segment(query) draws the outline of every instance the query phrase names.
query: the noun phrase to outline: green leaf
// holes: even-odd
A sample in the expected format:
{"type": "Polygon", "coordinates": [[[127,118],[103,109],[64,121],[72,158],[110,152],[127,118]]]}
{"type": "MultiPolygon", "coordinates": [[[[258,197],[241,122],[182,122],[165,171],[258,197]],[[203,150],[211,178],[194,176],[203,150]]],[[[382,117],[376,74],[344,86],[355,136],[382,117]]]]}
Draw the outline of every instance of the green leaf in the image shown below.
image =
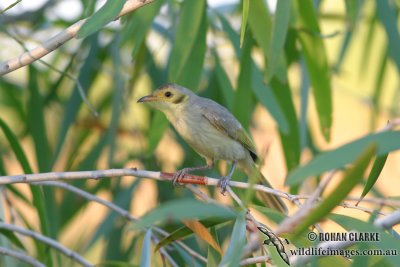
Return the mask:
{"type": "Polygon", "coordinates": [[[346,11],[347,28],[340,48],[338,57],[336,61],[335,66],[333,67],[336,72],[340,71],[340,69],[351,41],[356,24],[360,17],[359,15],[361,10],[362,10],[362,6],[364,2],[363,0],[353,0],[351,1],[345,1],[346,11]]]}
{"type": "Polygon", "coordinates": [[[148,229],[145,234],[143,242],[141,258],[140,265],[142,267],[150,267],[151,265],[151,236],[152,234],[151,229],[148,229]]]}
{"type": "Polygon", "coordinates": [[[251,30],[257,43],[261,48],[264,53],[264,55],[268,55],[270,43],[271,41],[272,23],[269,12],[266,6],[265,1],[261,0],[252,0],[251,6],[249,10],[249,17],[248,19],[249,27],[251,30]]]}
{"type": "Polygon", "coordinates": [[[234,225],[232,233],[230,237],[231,239],[226,252],[219,265],[217,266],[223,267],[228,266],[232,267],[233,266],[239,266],[240,261],[242,257],[245,244],[246,240],[246,226],[245,213],[243,212],[238,215],[234,225]]]}
{"type": "Polygon", "coordinates": [[[379,233],[379,242],[368,242],[368,245],[370,245],[383,250],[384,251],[392,251],[397,250],[397,254],[392,256],[384,257],[394,265],[392,266],[397,266],[400,261],[400,255],[398,252],[400,249],[400,244],[399,240],[388,234],[383,230],[377,227],[370,223],[365,222],[358,219],[343,215],[335,214],[330,214],[329,218],[344,228],[348,231],[355,230],[361,232],[368,233],[366,232],[373,233],[379,233]]]}
{"type": "Polygon", "coordinates": [[[200,83],[202,76],[203,70],[203,66],[207,49],[207,40],[206,42],[208,23],[207,14],[205,9],[203,9],[202,14],[203,12],[202,19],[193,47],[185,64],[180,74],[178,78],[177,76],[175,82],[185,87],[193,90],[197,89],[200,83]]]}
{"type": "Polygon", "coordinates": [[[32,173],[32,170],[29,163],[27,158],[17,138],[5,122],[0,118],[0,128],[1,128],[11,147],[16,157],[24,172],[24,173],[29,174],[27,173],[32,173]]]}
{"type": "Polygon", "coordinates": [[[274,266],[281,267],[287,267],[289,266],[284,260],[273,245],[266,247],[269,253],[268,254],[271,258],[274,266]]]}
{"type": "Polygon", "coordinates": [[[216,53],[215,58],[215,68],[214,73],[215,71],[217,79],[220,89],[221,87],[222,94],[227,104],[228,109],[231,110],[233,109],[234,97],[234,90],[231,84],[227,74],[221,64],[218,56],[216,53]]]}
{"type": "Polygon", "coordinates": [[[179,78],[195,44],[197,34],[200,28],[201,22],[204,13],[199,10],[204,10],[206,6],[205,0],[198,0],[196,1],[184,1],[182,4],[178,28],[177,26],[175,41],[173,45],[169,66],[169,77],[170,81],[175,82],[179,78]]]}
{"type": "Polygon", "coordinates": [[[287,33],[290,19],[291,5],[291,0],[278,0],[275,14],[275,18],[272,31],[271,42],[269,49],[268,56],[268,82],[275,75],[278,73],[278,69],[280,62],[278,61],[282,58],[283,60],[283,50],[285,43],[287,33]]]}
{"type": "MultiPolygon", "coordinates": [[[[101,69],[102,63],[106,55],[106,53],[100,47],[98,41],[97,34],[84,40],[81,46],[83,50],[83,48],[91,47],[89,51],[84,59],[84,62],[82,66],[79,71],[79,75],[78,80],[84,89],[86,94],[88,94],[91,87],[97,76],[103,73],[98,69],[101,69]]],[[[60,126],[56,148],[54,157],[53,162],[55,162],[60,154],[61,151],[66,142],[65,141],[68,131],[75,120],[82,102],[78,87],[75,85],[73,89],[73,92],[64,106],[64,118],[63,118],[60,126]]]]}
{"type": "Polygon", "coordinates": [[[370,190],[373,186],[377,180],[386,162],[388,155],[389,154],[385,154],[376,158],[373,165],[368,177],[367,182],[360,197],[360,199],[357,203],[358,206],[358,204],[365,196],[370,190]]]}
{"type": "Polygon", "coordinates": [[[279,102],[275,94],[274,93],[272,88],[264,83],[262,74],[253,61],[251,70],[252,70],[251,84],[251,88],[252,88],[257,98],[264,107],[269,111],[271,115],[277,123],[280,131],[283,133],[288,134],[291,130],[286,117],[285,116],[285,111],[280,107],[282,107],[279,102]]]}
{"type": "Polygon", "coordinates": [[[160,112],[155,112],[153,118],[152,116],[151,125],[149,129],[150,131],[148,137],[149,146],[147,150],[148,155],[154,154],[153,153],[168,127],[169,124],[167,119],[166,119],[165,115],[160,112]]]}
{"type": "Polygon", "coordinates": [[[241,22],[240,39],[240,47],[244,46],[243,45],[244,38],[246,30],[248,16],[249,10],[249,0],[243,0],[242,5],[242,18],[241,22]]]}
{"type": "Polygon", "coordinates": [[[133,59],[135,59],[145,39],[146,35],[149,31],[150,27],[154,20],[154,19],[159,12],[162,5],[164,4],[165,0],[157,0],[151,4],[144,6],[133,13],[127,16],[128,20],[121,32],[121,44],[124,44],[129,41],[133,41],[134,43],[131,54],[133,59]]]}
{"type": "MultiPolygon", "coordinates": [[[[210,245],[208,245],[207,260],[207,266],[211,267],[218,266],[218,264],[221,260],[221,254],[210,245]]],[[[218,235],[215,227],[211,227],[210,230],[210,232],[212,236],[219,246],[220,246],[219,240],[218,239],[218,235]]]]}
{"type": "Polygon", "coordinates": [[[244,46],[243,51],[241,54],[240,63],[240,72],[238,78],[237,85],[237,89],[235,93],[234,105],[233,114],[246,129],[250,123],[251,115],[255,105],[255,100],[251,91],[252,69],[252,65],[251,52],[253,43],[251,39],[248,39],[244,46]]]}
{"type": "Polygon", "coordinates": [[[235,212],[223,206],[212,204],[200,202],[192,199],[176,199],[163,204],[158,207],[147,213],[136,223],[132,223],[132,229],[144,228],[148,228],[153,224],[160,221],[164,222],[178,222],[182,220],[191,219],[202,219],[211,217],[224,218],[230,218],[235,212]]]}
{"type": "Polygon", "coordinates": [[[363,177],[363,175],[376,151],[376,145],[370,145],[358,158],[354,163],[354,165],[347,170],[344,174],[342,180],[338,187],[335,188],[332,193],[323,200],[319,205],[315,207],[313,211],[307,215],[293,231],[295,235],[299,235],[302,233],[311,225],[318,222],[327,215],[344,199],[363,177]]]}
{"type": "Polygon", "coordinates": [[[329,66],[324,44],[322,39],[318,36],[320,31],[316,14],[311,0],[298,0],[293,2],[295,4],[297,12],[297,28],[305,30],[298,34],[299,39],[302,47],[312,86],[316,106],[318,113],[320,128],[325,140],[329,141],[330,137],[330,131],[332,123],[332,97],[329,66]]]}
{"type": "Polygon", "coordinates": [[[300,141],[299,124],[297,118],[291,91],[289,84],[282,82],[279,78],[274,77],[271,81],[270,86],[275,99],[277,99],[278,104],[280,108],[283,112],[284,117],[288,124],[289,130],[285,133],[284,128],[280,127],[279,132],[282,146],[285,157],[286,166],[288,171],[292,170],[299,165],[300,161],[301,152],[300,141]]]}
{"type": "Polygon", "coordinates": [[[390,1],[386,0],[382,1],[378,0],[376,2],[377,13],[378,17],[381,21],[385,29],[388,40],[389,50],[389,54],[395,63],[397,67],[398,71],[400,71],[400,38],[398,26],[398,18],[396,15],[396,9],[398,12],[398,7],[395,2],[390,1]]]}
{"type": "MultiPolygon", "coordinates": [[[[185,238],[193,234],[192,230],[185,226],[183,226],[174,231],[160,241],[157,245],[155,249],[156,251],[161,247],[165,246],[177,240],[180,240],[185,238]]],[[[236,214],[232,214],[232,216],[227,218],[228,217],[220,218],[216,217],[212,218],[208,218],[200,221],[205,227],[212,227],[232,220],[236,218],[236,214]]]]}
{"type": "Polygon", "coordinates": [[[356,159],[358,155],[368,147],[368,145],[374,143],[377,147],[377,155],[381,156],[389,152],[400,149],[400,131],[388,131],[368,135],[355,141],[351,142],[333,150],[322,153],[317,156],[304,166],[297,168],[291,172],[287,178],[286,183],[288,185],[292,185],[297,184],[303,181],[308,177],[318,175],[326,171],[343,167],[356,159]]]}
{"type": "Polygon", "coordinates": [[[0,229],[0,234],[4,236],[13,244],[17,247],[23,250],[26,250],[23,244],[20,240],[15,234],[15,233],[9,230],[5,229],[0,229]]]}
{"type": "MultiPolygon", "coordinates": [[[[18,140],[14,134],[2,119],[0,119],[0,126],[10,145],[13,151],[25,174],[33,173],[30,166],[26,156],[18,140]]],[[[43,198],[43,194],[39,187],[35,186],[30,186],[32,194],[33,204],[37,209],[38,214],[40,221],[41,228],[43,233],[47,235],[49,234],[46,214],[45,203],[43,198]]],[[[43,251],[43,247],[39,247],[39,256],[43,258],[46,257],[43,251]]],[[[50,256],[48,258],[49,262],[51,262],[50,256]]]]}
{"type": "Polygon", "coordinates": [[[86,21],[79,30],[76,36],[78,39],[86,37],[97,31],[116,18],[126,2],[126,0],[108,0],[105,4],[86,21]]]}
{"type": "Polygon", "coordinates": [[[29,81],[28,85],[30,90],[30,95],[29,97],[27,110],[33,111],[28,113],[28,127],[34,141],[36,157],[38,162],[39,171],[44,172],[50,171],[51,167],[51,163],[52,157],[50,147],[48,141],[49,140],[46,134],[46,126],[44,116],[43,98],[40,94],[38,81],[37,79],[39,74],[31,64],[28,68],[29,70],[29,81]]]}

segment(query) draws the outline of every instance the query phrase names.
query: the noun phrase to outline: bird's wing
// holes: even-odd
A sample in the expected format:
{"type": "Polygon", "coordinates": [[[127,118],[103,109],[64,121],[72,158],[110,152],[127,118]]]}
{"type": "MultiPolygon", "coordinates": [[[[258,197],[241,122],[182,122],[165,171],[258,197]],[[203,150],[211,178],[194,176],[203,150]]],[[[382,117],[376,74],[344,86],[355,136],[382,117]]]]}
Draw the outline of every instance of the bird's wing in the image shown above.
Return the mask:
{"type": "Polygon", "coordinates": [[[207,99],[207,103],[202,110],[202,115],[209,121],[212,126],[222,133],[235,140],[241,143],[250,153],[255,162],[258,158],[256,152],[255,146],[252,140],[240,123],[227,109],[213,101],[207,99]]]}

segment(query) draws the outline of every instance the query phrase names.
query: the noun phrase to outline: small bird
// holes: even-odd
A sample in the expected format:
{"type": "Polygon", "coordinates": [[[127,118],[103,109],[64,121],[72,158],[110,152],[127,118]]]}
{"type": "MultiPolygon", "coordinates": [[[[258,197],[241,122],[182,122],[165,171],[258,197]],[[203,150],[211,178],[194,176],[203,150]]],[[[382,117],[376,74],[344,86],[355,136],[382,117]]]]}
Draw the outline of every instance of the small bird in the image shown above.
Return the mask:
{"type": "MultiPolygon", "coordinates": [[[[224,107],[212,100],[198,96],[190,90],[175,84],[170,83],[160,87],[151,94],[141,98],[136,102],[140,103],[145,102],[164,113],[169,121],[188,144],[200,155],[206,160],[207,165],[198,167],[184,168],[175,174],[173,180],[175,186],[183,176],[189,172],[196,170],[212,169],[216,160],[224,160],[232,162],[232,166],[227,176],[221,177],[218,184],[223,195],[235,169],[236,165],[248,175],[256,175],[258,180],[268,187],[272,187],[261,173],[257,167],[256,162],[258,158],[256,152],[253,142],[238,120],[224,107]]],[[[287,214],[287,207],[279,197],[262,192],[262,198],[267,205],[287,214]]]]}

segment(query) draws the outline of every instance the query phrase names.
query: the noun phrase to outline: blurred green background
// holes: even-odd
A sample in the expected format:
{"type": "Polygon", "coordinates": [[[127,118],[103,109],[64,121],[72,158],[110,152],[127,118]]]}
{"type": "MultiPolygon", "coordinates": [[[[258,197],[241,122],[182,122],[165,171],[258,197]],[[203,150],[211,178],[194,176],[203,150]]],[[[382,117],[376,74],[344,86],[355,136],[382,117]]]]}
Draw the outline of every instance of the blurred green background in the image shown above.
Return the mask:
{"type": "MultiPolygon", "coordinates": [[[[164,83],[173,82],[184,86],[227,107],[251,133],[262,158],[262,170],[275,188],[293,193],[307,194],[314,190],[320,176],[291,186],[284,185],[288,173],[319,155],[322,151],[335,148],[383,128],[389,120],[400,116],[400,71],[399,0],[351,0],[347,1],[318,0],[276,1],[252,0],[248,1],[156,0],[150,4],[104,27],[119,11],[124,1],[108,1],[102,12],[110,17],[104,21],[93,15],[94,30],[81,30],[78,36],[39,61],[0,78],[0,174],[5,175],[34,172],[89,170],[130,167],[158,171],[174,171],[182,167],[200,165],[204,162],[174,131],[161,113],[135,101],[164,83]],[[8,130],[15,136],[14,142],[6,134],[8,130]]],[[[2,219],[34,229],[58,240],[96,263],[116,261],[139,265],[144,232],[126,230],[123,219],[95,203],[91,203],[67,191],[46,187],[8,186],[2,190],[2,219]]],[[[37,7],[29,7],[24,0],[0,15],[0,60],[5,61],[43,42],[75,22],[94,13],[106,1],[50,0],[37,7]]],[[[191,191],[163,182],[126,177],[97,181],[72,182],[75,186],[109,200],[139,216],[167,201],[183,197],[193,198],[191,191]]],[[[368,195],[384,198],[399,196],[400,154],[394,151],[389,156],[376,184],[368,195]]],[[[27,251],[49,265],[61,266],[70,261],[56,252],[49,253],[40,245],[29,240],[24,246],[27,251]]],[[[234,223],[230,221],[216,228],[223,248],[227,246],[234,223]]],[[[207,244],[193,235],[183,241],[207,258],[207,244]]],[[[185,252],[174,249],[171,253],[180,265],[193,265],[185,252]]],[[[338,208],[337,212],[367,221],[370,214],[338,208]]],[[[222,203],[233,205],[229,197],[223,197],[213,188],[204,188],[206,192],[222,203]]],[[[228,167],[222,162],[207,176],[218,177],[228,167]]],[[[364,188],[366,178],[351,192],[358,197],[364,188]]],[[[274,224],[267,214],[255,211],[260,220],[274,224]]],[[[330,231],[344,229],[330,222],[324,224],[330,231]]],[[[169,232],[182,225],[178,223],[164,225],[169,232]]],[[[1,1],[0,6],[3,10],[15,1],[1,1]]],[[[234,180],[244,180],[243,175],[236,173],[234,180]]],[[[154,263],[161,265],[160,256],[154,256],[154,263]]],[[[338,187],[335,182],[328,191],[338,187]]],[[[290,206],[291,213],[297,208],[290,206]]]]}

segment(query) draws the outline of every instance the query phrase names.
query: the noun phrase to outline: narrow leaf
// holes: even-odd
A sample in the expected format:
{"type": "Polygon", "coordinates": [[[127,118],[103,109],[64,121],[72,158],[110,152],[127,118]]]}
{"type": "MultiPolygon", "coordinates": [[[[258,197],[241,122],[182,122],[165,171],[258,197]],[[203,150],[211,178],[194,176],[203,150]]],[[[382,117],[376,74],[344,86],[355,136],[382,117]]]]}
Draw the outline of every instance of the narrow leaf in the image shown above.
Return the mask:
{"type": "Polygon", "coordinates": [[[329,141],[330,137],[330,131],[332,123],[332,97],[329,66],[325,48],[323,41],[319,36],[320,31],[316,14],[311,0],[298,0],[293,2],[296,4],[297,16],[297,27],[304,30],[298,33],[300,42],[302,46],[303,52],[310,77],[319,120],[320,128],[325,140],[329,141]]]}
{"type": "MultiPolygon", "coordinates": [[[[180,228],[179,228],[171,233],[166,237],[159,242],[156,247],[155,250],[156,251],[161,247],[165,246],[177,240],[180,240],[194,233],[193,232],[192,230],[185,226],[184,226],[180,228]]],[[[200,223],[206,227],[206,228],[211,227],[234,220],[236,217],[233,213],[232,216],[227,218],[209,218],[202,220],[200,220],[200,223]]]]}
{"type": "Polygon", "coordinates": [[[184,1],[182,4],[178,28],[177,26],[175,41],[172,49],[169,68],[169,78],[171,82],[176,82],[182,71],[185,64],[186,63],[195,44],[197,34],[199,30],[204,12],[200,12],[200,10],[204,10],[206,5],[205,0],[198,0],[196,1],[184,1]]]}
{"type": "Polygon", "coordinates": [[[150,267],[151,265],[151,229],[148,229],[144,237],[142,249],[140,265],[142,267],[150,267]]]}
{"type": "Polygon", "coordinates": [[[370,190],[376,182],[386,162],[388,155],[389,154],[385,154],[376,158],[373,165],[368,177],[367,182],[360,197],[360,200],[357,202],[356,207],[359,203],[365,196],[370,190]]]}
{"type": "Polygon", "coordinates": [[[389,54],[395,63],[397,67],[398,71],[400,71],[400,36],[398,26],[398,18],[396,15],[396,9],[398,12],[398,7],[395,2],[390,1],[386,0],[382,1],[378,0],[376,2],[377,13],[378,17],[381,21],[385,29],[388,40],[389,48],[389,54]]]}
{"type": "Polygon", "coordinates": [[[243,0],[242,11],[241,29],[240,34],[240,47],[244,46],[243,45],[244,38],[246,30],[248,16],[249,10],[249,0],[243,0]]]}
{"type": "Polygon", "coordinates": [[[233,266],[239,266],[240,260],[241,260],[246,239],[246,226],[245,213],[243,212],[238,215],[238,216],[235,222],[231,236],[231,239],[227,250],[219,265],[217,266],[223,267],[228,266],[232,267],[233,266]]]}
{"type": "Polygon", "coordinates": [[[185,220],[187,221],[183,221],[184,225],[193,231],[198,237],[202,239],[210,245],[215,249],[221,254],[222,254],[222,251],[220,247],[214,239],[210,233],[205,226],[198,221],[194,220],[185,220]]]}
{"type": "Polygon", "coordinates": [[[342,181],[336,189],[328,196],[310,213],[301,221],[294,231],[295,235],[298,235],[302,233],[311,225],[318,222],[327,215],[344,199],[363,177],[364,173],[376,151],[376,145],[370,145],[358,158],[355,162],[353,166],[347,170],[343,176],[342,181]]]}
{"type": "Polygon", "coordinates": [[[270,80],[273,76],[277,74],[279,62],[280,58],[283,58],[283,50],[285,42],[289,24],[290,18],[291,4],[291,0],[278,0],[277,4],[274,23],[272,31],[271,44],[269,49],[268,58],[268,80],[270,80]]]}
{"type": "Polygon", "coordinates": [[[390,152],[400,149],[400,131],[388,131],[368,135],[355,141],[351,142],[333,150],[322,153],[317,156],[307,164],[292,171],[287,178],[286,183],[288,185],[292,185],[297,184],[303,181],[308,177],[318,175],[326,171],[343,167],[356,159],[358,155],[367,148],[369,144],[374,143],[377,147],[377,155],[381,156],[390,152]]]}
{"type": "Polygon", "coordinates": [[[271,41],[272,23],[270,15],[266,5],[265,1],[261,0],[252,0],[251,6],[249,10],[249,27],[254,36],[254,38],[263,51],[264,55],[268,55],[270,45],[271,41]]]}
{"type": "Polygon", "coordinates": [[[226,218],[230,218],[235,212],[223,206],[212,204],[200,202],[192,199],[177,199],[163,204],[146,214],[136,223],[132,223],[132,229],[146,228],[157,222],[176,222],[188,219],[202,219],[211,217],[226,218]]]}
{"type": "MultiPolygon", "coordinates": [[[[218,264],[221,260],[221,253],[217,252],[211,245],[208,246],[207,265],[209,267],[213,267],[218,265],[218,264]]],[[[219,246],[218,234],[215,227],[211,227],[210,230],[211,234],[213,238],[219,246]]]]}
{"type": "Polygon", "coordinates": [[[148,154],[153,154],[153,153],[156,148],[158,144],[168,127],[168,121],[165,117],[165,115],[160,112],[156,112],[152,118],[151,122],[151,126],[149,127],[150,131],[148,137],[149,146],[147,150],[148,154]]]}
{"type": "Polygon", "coordinates": [[[85,22],[79,30],[76,36],[78,38],[84,38],[97,31],[116,18],[119,13],[127,0],[108,0],[104,5],[85,22]]]}

